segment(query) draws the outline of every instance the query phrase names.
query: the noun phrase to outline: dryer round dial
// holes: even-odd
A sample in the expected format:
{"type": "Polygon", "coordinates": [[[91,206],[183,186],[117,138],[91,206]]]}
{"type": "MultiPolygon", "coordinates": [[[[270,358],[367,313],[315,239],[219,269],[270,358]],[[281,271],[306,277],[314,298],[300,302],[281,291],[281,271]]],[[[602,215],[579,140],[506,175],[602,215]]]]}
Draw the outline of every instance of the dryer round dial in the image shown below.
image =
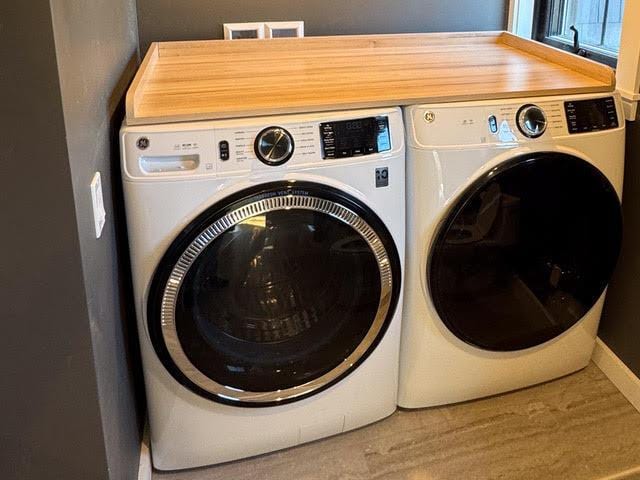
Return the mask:
{"type": "Polygon", "coordinates": [[[294,141],[292,135],[284,128],[272,126],[263,130],[257,135],[254,146],[255,152],[259,160],[268,165],[275,166],[283,164],[289,160],[293,154],[294,150],[294,141]]]}
{"type": "Polygon", "coordinates": [[[538,138],[545,133],[547,126],[547,118],[542,108],[532,104],[522,106],[517,114],[517,125],[522,134],[529,138],[538,138]]]}

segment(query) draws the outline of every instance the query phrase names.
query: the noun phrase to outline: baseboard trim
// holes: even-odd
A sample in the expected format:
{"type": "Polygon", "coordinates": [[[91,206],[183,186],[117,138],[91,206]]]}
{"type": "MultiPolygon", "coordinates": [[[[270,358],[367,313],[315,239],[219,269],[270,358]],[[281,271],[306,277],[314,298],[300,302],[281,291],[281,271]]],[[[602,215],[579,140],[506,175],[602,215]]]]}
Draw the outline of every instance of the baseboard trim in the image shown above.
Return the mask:
{"type": "Polygon", "coordinates": [[[140,448],[140,455],[138,475],[138,480],[152,480],[152,468],[149,443],[149,429],[148,422],[145,426],[141,443],[140,448]]]}
{"type": "Polygon", "coordinates": [[[593,361],[629,401],[639,412],[640,410],[640,380],[615,354],[600,338],[597,338],[595,347],[592,358],[593,361]]]}

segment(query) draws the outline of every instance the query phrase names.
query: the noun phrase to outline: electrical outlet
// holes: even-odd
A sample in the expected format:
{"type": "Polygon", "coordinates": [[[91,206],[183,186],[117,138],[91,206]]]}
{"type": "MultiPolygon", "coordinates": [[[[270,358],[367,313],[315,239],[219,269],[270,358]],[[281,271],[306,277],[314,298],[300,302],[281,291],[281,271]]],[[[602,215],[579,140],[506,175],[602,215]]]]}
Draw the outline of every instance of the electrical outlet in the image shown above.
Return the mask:
{"type": "Polygon", "coordinates": [[[224,32],[224,40],[243,39],[251,38],[256,39],[261,39],[265,38],[265,24],[261,22],[257,23],[227,23],[223,24],[224,32]]]}
{"type": "Polygon", "coordinates": [[[253,38],[254,39],[274,38],[297,37],[304,37],[304,21],[289,21],[287,22],[262,22],[240,23],[227,23],[223,24],[224,32],[224,39],[228,40],[253,38]]]}
{"type": "Polygon", "coordinates": [[[100,172],[96,172],[91,182],[90,187],[92,201],[94,220],[96,238],[100,238],[106,221],[106,212],[104,206],[104,204],[101,177],[100,172]]]}
{"type": "Polygon", "coordinates": [[[265,38],[277,38],[300,37],[304,37],[304,21],[290,21],[286,22],[265,22],[265,38]]]}

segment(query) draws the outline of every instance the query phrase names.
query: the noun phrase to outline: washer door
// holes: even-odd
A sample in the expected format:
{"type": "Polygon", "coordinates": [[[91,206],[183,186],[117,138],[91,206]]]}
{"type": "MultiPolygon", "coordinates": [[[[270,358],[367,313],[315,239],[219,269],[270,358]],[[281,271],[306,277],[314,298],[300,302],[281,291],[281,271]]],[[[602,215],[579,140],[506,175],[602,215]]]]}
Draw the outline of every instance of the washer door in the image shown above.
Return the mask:
{"type": "Polygon", "coordinates": [[[597,302],[609,281],[620,250],[622,229],[621,205],[614,188],[603,174],[588,162],[572,156],[554,153],[538,153],[519,157],[490,171],[470,186],[455,204],[437,232],[427,268],[429,290],[439,316],[452,333],[469,344],[492,351],[513,351],[541,344],[563,333],[579,321],[597,302]]]}
{"type": "Polygon", "coordinates": [[[401,278],[399,257],[390,234],[377,216],[359,201],[335,189],[312,183],[277,182],[241,192],[212,207],[194,221],[170,247],[154,275],[148,303],[148,324],[153,344],[162,362],[178,381],[198,394],[223,403],[246,406],[268,406],[297,400],[318,392],[336,382],[355,369],[373,350],[383,336],[396,308],[401,278]]]}

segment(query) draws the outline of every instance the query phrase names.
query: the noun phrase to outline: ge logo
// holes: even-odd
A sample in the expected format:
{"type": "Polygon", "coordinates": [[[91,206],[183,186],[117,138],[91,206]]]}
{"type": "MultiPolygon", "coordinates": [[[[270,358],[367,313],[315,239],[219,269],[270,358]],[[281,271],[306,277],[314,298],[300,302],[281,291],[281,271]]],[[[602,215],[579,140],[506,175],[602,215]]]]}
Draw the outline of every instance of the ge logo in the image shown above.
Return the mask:
{"type": "Polygon", "coordinates": [[[424,116],[426,122],[429,123],[433,123],[435,119],[435,113],[432,111],[427,111],[424,116]]]}
{"type": "Polygon", "coordinates": [[[136,144],[139,149],[143,150],[147,148],[148,148],[149,144],[150,143],[148,138],[146,137],[141,137],[137,140],[136,144]]]}

